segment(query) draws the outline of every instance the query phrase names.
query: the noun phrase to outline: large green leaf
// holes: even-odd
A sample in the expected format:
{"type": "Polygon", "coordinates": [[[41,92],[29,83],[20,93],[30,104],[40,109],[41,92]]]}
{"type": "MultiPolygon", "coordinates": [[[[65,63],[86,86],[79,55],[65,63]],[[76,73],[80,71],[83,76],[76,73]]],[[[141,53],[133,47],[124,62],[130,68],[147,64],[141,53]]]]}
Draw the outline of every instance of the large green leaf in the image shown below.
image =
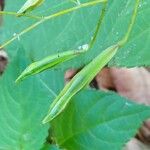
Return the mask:
{"type": "MultiPolygon", "coordinates": [[[[48,131],[49,125],[42,125],[42,120],[46,113],[48,109],[49,104],[54,97],[55,89],[50,89],[50,85],[47,81],[47,74],[35,77],[29,78],[31,79],[25,81],[20,84],[15,84],[15,80],[21,72],[26,66],[29,59],[24,53],[22,53],[23,49],[20,49],[17,55],[13,61],[11,61],[6,71],[0,80],[0,137],[0,150],[37,150],[41,148],[46,141],[46,137],[48,136],[48,131]],[[45,82],[44,79],[42,79],[45,78],[45,82]]],[[[60,87],[56,83],[56,81],[59,81],[59,78],[54,78],[53,76],[49,76],[49,78],[53,79],[51,87],[55,80],[55,87],[60,87]]],[[[55,77],[58,77],[57,73],[55,71],[55,77]]],[[[57,88],[57,93],[59,88],[57,88]]]]}
{"type": "Polygon", "coordinates": [[[95,90],[87,90],[82,92],[81,92],[72,99],[72,101],[65,111],[56,119],[52,122],[54,133],[54,137],[59,145],[61,147],[70,150],[121,150],[125,143],[130,140],[130,138],[134,136],[142,123],[146,118],[150,117],[150,108],[143,105],[138,105],[131,102],[122,97],[121,97],[114,93],[94,91],[95,90]]]}
{"type": "MultiPolygon", "coordinates": [[[[89,28],[94,28],[98,17],[94,17],[87,25],[83,19],[82,12],[84,10],[87,14],[90,9],[89,8],[81,10],[79,12],[77,11],[74,12],[58,18],[51,21],[48,21],[42,24],[35,29],[31,31],[17,40],[8,47],[8,52],[13,55],[12,50],[16,49],[20,43],[28,52],[31,52],[32,56],[36,59],[38,59],[51,54],[69,50],[76,49],[82,44],[82,45],[86,43],[90,39],[92,34],[91,33],[95,30],[93,29],[92,30],[90,34],[90,35],[84,37],[82,36],[87,34],[89,28]],[[87,26],[87,30],[85,30],[85,26],[87,26]]],[[[3,42],[14,35],[15,35],[21,31],[37,21],[37,20],[32,19],[28,18],[18,18],[10,16],[5,16],[4,19],[4,31],[3,38],[0,38],[3,42]],[[13,20],[13,24],[14,25],[10,26],[10,22],[12,22],[13,20]]],[[[61,10],[75,6],[74,3],[70,2],[70,0],[57,0],[55,1],[46,1],[45,5],[41,6],[35,13],[41,16],[48,14],[51,14],[61,10]]],[[[22,6],[25,1],[16,1],[18,0],[13,1],[13,4],[17,4],[16,5],[12,5],[12,0],[7,0],[6,5],[6,9],[4,10],[12,11],[16,11],[22,6]]],[[[92,17],[96,13],[92,11],[91,12],[90,17],[92,17]]],[[[88,17],[86,20],[88,21],[88,17]]],[[[95,7],[98,8],[100,7],[95,7]]]]}
{"type": "MultiPolygon", "coordinates": [[[[21,39],[15,42],[7,48],[10,53],[13,54],[14,50],[19,47],[18,43],[20,43],[28,52],[32,52],[33,57],[37,60],[42,58],[47,55],[64,51],[72,49],[76,49],[82,45],[87,44],[90,40],[94,32],[101,8],[102,3],[98,5],[81,9],[74,12],[68,14],[48,21],[37,27],[32,31],[24,36],[17,39],[21,39]]],[[[104,49],[109,46],[113,44],[122,38],[126,32],[130,21],[134,6],[135,0],[108,0],[109,2],[105,17],[104,22],[101,29],[101,33],[98,37],[94,47],[87,55],[84,55],[77,60],[76,58],[72,63],[69,62],[62,67],[81,66],[89,61],[104,49]]],[[[131,34],[129,41],[119,52],[117,56],[111,61],[110,65],[117,66],[137,66],[150,65],[150,55],[149,51],[150,37],[150,17],[148,17],[150,14],[150,8],[149,6],[150,0],[141,0],[139,7],[138,16],[132,33],[131,34]]],[[[2,40],[3,42],[19,32],[33,23],[37,20],[26,18],[17,18],[10,16],[5,16],[4,19],[4,32],[2,40]]],[[[63,9],[68,8],[75,6],[75,4],[70,2],[70,0],[57,0],[53,1],[46,1],[44,5],[40,7],[32,13],[42,15],[51,14],[63,9]]],[[[17,11],[23,5],[26,0],[21,1],[15,0],[6,0],[6,10],[11,11],[17,11]]],[[[89,0],[81,0],[81,2],[86,2],[89,0]]]]}

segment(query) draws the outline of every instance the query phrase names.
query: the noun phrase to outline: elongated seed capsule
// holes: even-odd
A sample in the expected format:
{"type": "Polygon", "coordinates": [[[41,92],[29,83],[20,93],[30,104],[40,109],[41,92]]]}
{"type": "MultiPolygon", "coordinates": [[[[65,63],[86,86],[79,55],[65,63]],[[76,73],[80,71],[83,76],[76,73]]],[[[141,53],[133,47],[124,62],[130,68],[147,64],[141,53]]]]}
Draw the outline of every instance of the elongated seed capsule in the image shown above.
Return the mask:
{"type": "Polygon", "coordinates": [[[87,51],[87,49],[81,49],[83,50],[69,51],[60,53],[49,56],[39,61],[33,63],[28,66],[21,74],[16,80],[16,82],[18,82],[26,78],[31,75],[34,75],[43,71],[51,68],[56,66],[57,65],[73,58],[87,51]]]}
{"type": "Polygon", "coordinates": [[[25,3],[17,13],[18,15],[19,16],[24,13],[27,13],[25,12],[30,11],[37,7],[41,5],[45,0],[27,0],[25,3]]]}
{"type": "Polygon", "coordinates": [[[74,77],[64,88],[56,98],[50,106],[47,116],[44,118],[43,123],[46,123],[53,120],[55,118],[64,110],[66,106],[69,102],[71,98],[87,85],[88,85],[100,70],[111,60],[116,53],[119,47],[117,46],[119,45],[113,45],[105,50],[100,54],[90,63],[86,66],[77,74],[74,77]]]}

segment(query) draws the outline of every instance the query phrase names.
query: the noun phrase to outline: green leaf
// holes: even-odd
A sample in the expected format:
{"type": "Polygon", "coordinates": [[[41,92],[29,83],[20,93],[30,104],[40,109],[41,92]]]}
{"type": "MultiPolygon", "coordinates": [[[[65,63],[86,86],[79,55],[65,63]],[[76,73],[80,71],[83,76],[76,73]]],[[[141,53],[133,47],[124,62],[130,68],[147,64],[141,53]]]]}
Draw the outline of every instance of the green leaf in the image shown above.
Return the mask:
{"type": "MultiPolygon", "coordinates": [[[[46,89],[45,86],[44,81],[41,76],[35,77],[25,81],[20,84],[15,84],[15,79],[25,67],[27,65],[29,58],[23,53],[23,49],[20,49],[17,55],[13,61],[11,61],[6,71],[3,75],[0,80],[0,137],[0,150],[21,150],[19,149],[27,150],[39,150],[46,141],[46,137],[48,136],[48,131],[49,125],[42,125],[42,120],[48,108],[48,105],[54,97],[50,91],[50,87],[46,89]]],[[[46,86],[48,87],[48,82],[46,86]]],[[[56,75],[57,77],[57,72],[56,75]]],[[[56,85],[57,88],[57,84],[56,85]]]]}
{"type": "MultiPolygon", "coordinates": [[[[120,50],[116,56],[112,62],[111,60],[110,66],[117,66],[122,67],[127,66],[125,67],[145,66],[149,66],[150,64],[150,58],[149,60],[150,54],[148,48],[150,45],[150,38],[149,34],[150,32],[150,28],[149,21],[150,23],[150,18],[146,16],[150,15],[149,0],[140,0],[137,17],[134,26],[127,44],[120,50]],[[145,41],[145,44],[143,44],[143,41],[145,41]]],[[[109,45],[107,44],[113,43],[122,37],[126,32],[129,24],[130,18],[131,18],[135,3],[135,0],[129,1],[131,0],[119,1],[116,0],[112,5],[109,12],[107,12],[103,28],[103,32],[100,37],[105,37],[100,41],[102,42],[98,41],[101,43],[105,41],[105,45],[109,45]],[[104,31],[104,28],[108,28],[107,32],[104,31]],[[108,34],[107,35],[107,36],[104,35],[108,34]]]]}
{"type": "Polygon", "coordinates": [[[80,92],[77,96],[73,97],[71,102],[62,114],[52,122],[53,130],[54,131],[53,135],[56,140],[57,144],[62,148],[70,150],[93,150],[91,149],[98,150],[121,150],[125,143],[130,140],[130,138],[134,136],[144,120],[150,117],[150,107],[142,105],[138,105],[114,93],[110,92],[103,92],[92,90],[87,90],[80,92]]]}
{"type": "MultiPolygon", "coordinates": [[[[9,53],[13,55],[18,43],[22,44],[29,53],[31,50],[36,61],[48,55],[55,54],[59,52],[63,52],[69,49],[76,49],[81,46],[89,42],[95,30],[102,4],[100,5],[84,8],[46,22],[42,24],[35,29],[23,36],[18,38],[21,40],[13,42],[8,48],[9,53]],[[30,42],[34,39],[34,43],[30,42]]],[[[135,2],[135,0],[131,1],[132,0],[112,0],[114,1],[109,0],[109,2],[104,21],[96,43],[92,51],[68,63],[64,63],[64,68],[73,67],[78,67],[83,65],[92,60],[96,56],[104,49],[109,46],[121,40],[127,31],[132,14],[135,2]]],[[[150,64],[149,42],[150,38],[149,39],[150,28],[149,24],[150,20],[148,16],[150,15],[149,0],[141,0],[135,25],[128,42],[119,52],[116,56],[110,63],[111,66],[125,66],[129,67],[134,66],[142,66],[144,65],[149,66],[150,64]],[[144,46],[142,45],[144,40],[144,46]]],[[[4,21],[4,34],[2,40],[3,42],[9,39],[14,33],[18,34],[22,30],[32,24],[36,21],[29,18],[23,18],[17,19],[11,16],[5,16],[4,21]],[[10,24],[11,21],[14,24],[10,24]]],[[[34,14],[42,16],[55,13],[58,11],[63,10],[67,8],[73,7],[76,5],[68,0],[57,0],[55,1],[47,1],[36,11],[34,11],[34,14]]],[[[11,0],[7,0],[6,6],[6,10],[11,11],[16,11],[23,3],[23,1],[11,0]]],[[[81,0],[81,3],[89,1],[87,0],[81,0]]]]}
{"type": "Polygon", "coordinates": [[[43,123],[46,123],[53,120],[56,117],[65,109],[67,105],[70,101],[71,98],[86,86],[90,83],[99,71],[113,58],[117,52],[118,48],[118,45],[113,45],[105,50],[100,54],[90,63],[86,66],[78,73],[74,76],[72,80],[68,83],[60,93],[55,99],[51,105],[50,106],[47,116],[44,118],[43,123]]]}
{"type": "Polygon", "coordinates": [[[18,15],[28,12],[26,11],[30,11],[42,4],[44,1],[45,0],[27,0],[25,3],[17,13],[18,14],[20,14],[18,15]]]}

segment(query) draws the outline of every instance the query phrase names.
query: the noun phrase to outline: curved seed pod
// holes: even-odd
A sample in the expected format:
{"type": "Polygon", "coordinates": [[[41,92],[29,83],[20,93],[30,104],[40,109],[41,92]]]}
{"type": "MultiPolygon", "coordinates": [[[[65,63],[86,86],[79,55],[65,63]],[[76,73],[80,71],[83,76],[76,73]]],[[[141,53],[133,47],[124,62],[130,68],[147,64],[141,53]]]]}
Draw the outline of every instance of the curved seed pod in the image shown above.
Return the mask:
{"type": "Polygon", "coordinates": [[[19,17],[21,14],[28,12],[26,11],[30,11],[39,6],[45,1],[43,0],[27,0],[26,2],[17,13],[19,17]]]}
{"type": "Polygon", "coordinates": [[[100,70],[111,60],[116,53],[119,47],[117,46],[119,45],[113,45],[105,50],[100,54],[90,63],[86,66],[77,74],[74,77],[64,88],[61,92],[56,98],[50,106],[50,108],[46,117],[44,118],[43,123],[46,123],[53,120],[56,117],[63,111],[69,102],[71,98],[87,85],[88,85],[100,70]]]}
{"type": "Polygon", "coordinates": [[[82,53],[86,52],[88,50],[86,49],[83,50],[69,51],[53,55],[47,57],[39,61],[33,63],[26,68],[17,79],[16,82],[18,82],[28,77],[28,76],[36,74],[41,72],[47,69],[54,67],[59,64],[71,59],[77,56],[82,53]]]}

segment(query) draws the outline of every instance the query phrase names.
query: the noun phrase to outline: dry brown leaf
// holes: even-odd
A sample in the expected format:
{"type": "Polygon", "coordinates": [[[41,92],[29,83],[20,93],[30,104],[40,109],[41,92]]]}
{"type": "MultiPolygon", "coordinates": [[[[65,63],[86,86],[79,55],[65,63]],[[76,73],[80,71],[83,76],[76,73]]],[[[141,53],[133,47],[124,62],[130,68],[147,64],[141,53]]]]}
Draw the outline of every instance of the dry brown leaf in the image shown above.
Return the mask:
{"type": "Polygon", "coordinates": [[[133,100],[139,103],[150,105],[150,74],[146,69],[142,68],[134,68],[128,69],[124,68],[124,69],[111,68],[110,71],[111,77],[112,75],[113,82],[115,86],[116,91],[121,95],[133,100]]]}
{"type": "Polygon", "coordinates": [[[0,50],[0,74],[2,74],[5,69],[6,65],[7,65],[8,59],[7,53],[3,50],[0,50]]]}
{"type": "Polygon", "coordinates": [[[126,146],[124,150],[150,150],[150,147],[142,143],[138,140],[134,138],[133,138],[126,146]]]}

